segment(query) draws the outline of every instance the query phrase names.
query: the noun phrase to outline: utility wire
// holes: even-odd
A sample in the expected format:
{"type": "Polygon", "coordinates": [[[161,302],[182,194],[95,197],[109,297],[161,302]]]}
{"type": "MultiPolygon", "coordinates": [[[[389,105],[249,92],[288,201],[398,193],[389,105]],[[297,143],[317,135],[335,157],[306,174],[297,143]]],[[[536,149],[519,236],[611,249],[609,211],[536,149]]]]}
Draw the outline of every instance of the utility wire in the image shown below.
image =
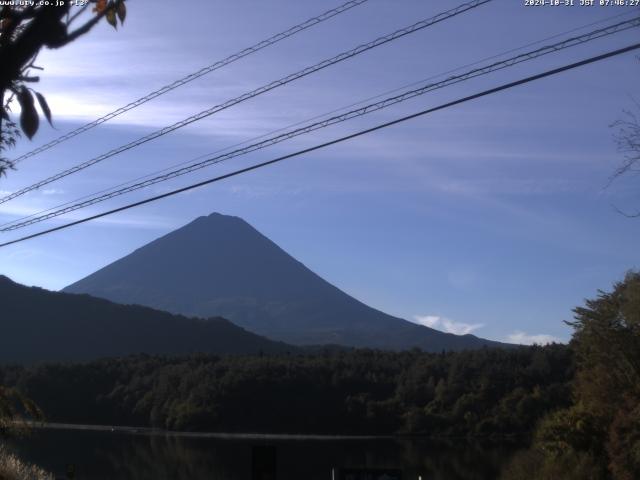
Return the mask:
{"type": "Polygon", "coordinates": [[[11,245],[51,233],[106,216],[146,204],[213,183],[245,173],[336,144],[422,116],[505,90],[596,62],[632,51],[640,48],[640,42],[626,47],[612,51],[580,61],[511,82],[468,96],[406,116],[345,136],[308,148],[248,167],[152,197],[56,227],[45,230],[7,242],[1,243],[0,247],[11,245]]]}
{"type": "Polygon", "coordinates": [[[0,232],[4,226],[14,224],[38,216],[104,193],[109,192],[168,171],[172,169],[196,162],[201,159],[236,148],[304,124],[368,102],[424,83],[428,81],[478,65],[484,62],[496,59],[508,54],[524,50],[526,48],[540,44],[611,20],[637,13],[632,11],[628,11],[603,18],[593,22],[517,47],[455,68],[381,93],[312,117],[268,132],[197,157],[190,160],[181,162],[135,178],[108,188],[80,197],[11,221],[0,224],[0,232]]]}
{"type": "Polygon", "coordinates": [[[16,158],[12,162],[16,164],[28,158],[36,155],[89,130],[147,102],[194,80],[281,41],[364,3],[369,0],[351,0],[335,8],[322,13],[258,43],[242,50],[171,83],[164,86],[132,102],[105,115],[16,158]]]}
{"type": "Polygon", "coordinates": [[[446,87],[484,75],[567,48],[581,44],[635,27],[640,26],[640,17],[632,19],[602,28],[597,30],[528,52],[458,75],[449,77],[443,81],[425,84],[418,88],[364,106],[281,134],[233,151],[212,157],[166,173],[102,194],[97,194],[92,197],[41,215],[35,215],[0,228],[0,232],[11,231],[50,219],[137,190],[180,176],[184,175],[209,166],[277,144],[295,137],[383,109],[438,89],[446,87]]]}
{"type": "Polygon", "coordinates": [[[199,113],[149,134],[134,141],[111,150],[97,157],[93,158],[6,196],[0,199],[0,204],[5,203],[13,199],[43,186],[87,168],[115,155],[128,150],[231,107],[235,105],[289,83],[382,45],[406,36],[480,6],[493,0],[473,0],[432,17],[428,18],[362,45],[282,78],[249,92],[203,111],[199,113]]]}

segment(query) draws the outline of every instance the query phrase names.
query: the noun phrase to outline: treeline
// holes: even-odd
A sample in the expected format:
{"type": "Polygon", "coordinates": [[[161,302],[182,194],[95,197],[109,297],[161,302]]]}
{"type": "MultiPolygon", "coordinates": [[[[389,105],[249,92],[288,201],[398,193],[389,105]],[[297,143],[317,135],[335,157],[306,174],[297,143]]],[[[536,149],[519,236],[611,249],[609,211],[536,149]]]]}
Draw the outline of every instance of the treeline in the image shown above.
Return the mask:
{"type": "Polygon", "coordinates": [[[531,449],[518,455],[505,474],[505,478],[511,480],[542,480],[560,478],[564,480],[598,480],[602,479],[629,480],[640,480],[640,273],[632,272],[610,292],[601,292],[598,298],[586,301],[585,307],[575,308],[575,321],[569,324],[575,329],[570,348],[575,352],[576,374],[572,385],[573,401],[569,407],[552,412],[541,421],[535,432],[531,449]]]}
{"type": "Polygon", "coordinates": [[[33,367],[7,366],[0,368],[0,384],[14,386],[38,404],[50,421],[93,424],[146,426],[171,430],[241,432],[352,434],[414,434],[440,436],[519,436],[530,434],[539,420],[547,413],[571,405],[570,384],[574,371],[571,350],[562,345],[508,349],[484,349],[454,353],[392,352],[360,350],[299,355],[224,357],[205,355],[174,357],[141,355],[76,364],[47,364],[33,367]]]}
{"type": "MultiPolygon", "coordinates": [[[[630,272],[623,281],[575,310],[574,334],[570,344],[501,349],[489,349],[437,354],[418,351],[392,352],[369,350],[329,351],[312,354],[237,356],[195,355],[180,357],[142,355],[83,363],[0,367],[0,384],[36,401],[51,421],[62,422],[146,426],[174,430],[237,432],[362,434],[407,434],[454,437],[496,437],[515,436],[531,440],[531,448],[518,454],[501,475],[501,480],[592,479],[635,480],[640,478],[640,273],[630,272]]],[[[0,408],[0,419],[8,414],[0,408]]]]}

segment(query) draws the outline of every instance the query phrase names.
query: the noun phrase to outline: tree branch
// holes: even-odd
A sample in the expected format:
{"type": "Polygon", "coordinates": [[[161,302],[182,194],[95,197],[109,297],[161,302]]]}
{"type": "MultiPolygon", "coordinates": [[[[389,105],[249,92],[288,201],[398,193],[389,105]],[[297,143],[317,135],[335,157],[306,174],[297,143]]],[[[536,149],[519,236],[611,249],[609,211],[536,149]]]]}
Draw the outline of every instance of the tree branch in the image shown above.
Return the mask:
{"type": "Polygon", "coordinates": [[[63,46],[75,40],[79,37],[87,33],[111,10],[117,8],[118,5],[125,0],[116,0],[110,2],[105,9],[93,18],[85,23],[82,27],[80,27],[72,32],[67,34],[67,40],[56,48],[63,46]]]}

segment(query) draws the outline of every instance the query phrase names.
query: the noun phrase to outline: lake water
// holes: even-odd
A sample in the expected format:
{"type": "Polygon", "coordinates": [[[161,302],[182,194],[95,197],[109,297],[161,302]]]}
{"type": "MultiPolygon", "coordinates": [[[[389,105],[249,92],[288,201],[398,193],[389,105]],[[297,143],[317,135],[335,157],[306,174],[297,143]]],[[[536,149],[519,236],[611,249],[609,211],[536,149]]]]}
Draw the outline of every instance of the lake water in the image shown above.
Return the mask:
{"type": "Polygon", "coordinates": [[[461,442],[456,446],[417,439],[237,439],[231,439],[101,431],[57,430],[36,430],[30,437],[14,441],[12,446],[23,459],[34,463],[65,479],[66,464],[75,464],[76,480],[159,480],[163,479],[188,480],[250,480],[252,476],[252,459],[258,453],[275,460],[278,480],[331,480],[332,468],[401,469],[403,480],[417,480],[419,475],[424,480],[496,480],[501,469],[516,450],[513,446],[483,446],[461,442]]]}

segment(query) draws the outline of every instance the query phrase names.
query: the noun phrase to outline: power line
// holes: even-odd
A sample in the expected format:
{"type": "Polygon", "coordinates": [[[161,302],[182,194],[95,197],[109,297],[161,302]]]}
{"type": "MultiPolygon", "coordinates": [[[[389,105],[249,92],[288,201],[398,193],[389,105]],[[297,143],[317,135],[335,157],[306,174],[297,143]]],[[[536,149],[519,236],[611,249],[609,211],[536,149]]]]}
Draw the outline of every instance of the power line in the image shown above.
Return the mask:
{"type": "Polygon", "coordinates": [[[17,220],[0,228],[1,232],[11,231],[31,225],[105,201],[115,197],[184,175],[209,166],[274,145],[292,138],[383,109],[438,89],[443,88],[484,75],[552,53],[626,30],[640,25],[640,17],[632,19],[598,29],[580,36],[574,37],[482,67],[474,69],[459,75],[449,77],[442,81],[423,85],[419,88],[406,91],[398,95],[316,122],[304,126],[227,153],[215,156],[157,176],[117,189],[112,189],[106,193],[86,197],[85,201],[70,202],[63,207],[46,213],[33,215],[21,221],[17,220]]]}
{"type": "Polygon", "coordinates": [[[422,20],[414,24],[364,44],[275,81],[216,106],[210,108],[199,113],[156,131],[127,144],[123,145],[92,159],[88,160],[29,186],[21,189],[0,199],[0,204],[5,203],[24,194],[65,177],[87,168],[115,155],[131,149],[226,109],[230,107],[289,83],[382,45],[416,32],[480,6],[493,0],[473,0],[430,18],[422,20]]]}
{"type": "Polygon", "coordinates": [[[194,80],[281,41],[364,3],[369,0],[351,0],[341,5],[318,15],[258,43],[246,48],[227,57],[160,88],[132,102],[45,144],[16,158],[12,162],[16,164],[28,158],[36,155],[89,130],[147,102],[194,80]]]}
{"type": "Polygon", "coordinates": [[[267,161],[168,192],[72,222],[0,244],[3,247],[21,242],[51,233],[106,216],[133,208],[213,183],[286,160],[367,134],[422,116],[505,90],[596,62],[632,51],[640,48],[640,42],[632,45],[547,71],[511,82],[468,96],[378,125],[355,133],[267,161]]]}
{"type": "Polygon", "coordinates": [[[14,224],[0,229],[0,231],[10,231],[65,214],[115,197],[124,194],[165,181],[226,160],[258,150],[309,132],[348,120],[352,118],[376,111],[425,93],[489,73],[560,50],[640,25],[640,17],[599,29],[589,33],[547,46],[456,76],[451,77],[441,82],[425,85],[419,88],[352,111],[323,120],[246,147],[193,164],[188,166],[117,190],[113,190],[103,195],[97,195],[82,202],[68,202],[71,206],[56,210],[46,215],[35,214],[28,217],[23,221],[18,220],[10,223],[14,224]]]}
{"type": "Polygon", "coordinates": [[[285,126],[217,150],[211,153],[201,155],[188,161],[184,161],[116,185],[63,203],[17,219],[0,224],[0,232],[6,226],[19,223],[30,218],[38,217],[45,213],[60,209],[65,206],[74,204],[86,199],[130,185],[141,180],[150,178],[175,168],[195,162],[210,155],[217,154],[255,141],[286,130],[336,113],[403,90],[423,84],[428,81],[478,65],[484,62],[496,59],[508,54],[520,51],[528,48],[608,21],[637,13],[631,10],[603,18],[596,21],[555,34],[551,36],[510,49],[455,68],[381,93],[324,113],[285,126]]]}

